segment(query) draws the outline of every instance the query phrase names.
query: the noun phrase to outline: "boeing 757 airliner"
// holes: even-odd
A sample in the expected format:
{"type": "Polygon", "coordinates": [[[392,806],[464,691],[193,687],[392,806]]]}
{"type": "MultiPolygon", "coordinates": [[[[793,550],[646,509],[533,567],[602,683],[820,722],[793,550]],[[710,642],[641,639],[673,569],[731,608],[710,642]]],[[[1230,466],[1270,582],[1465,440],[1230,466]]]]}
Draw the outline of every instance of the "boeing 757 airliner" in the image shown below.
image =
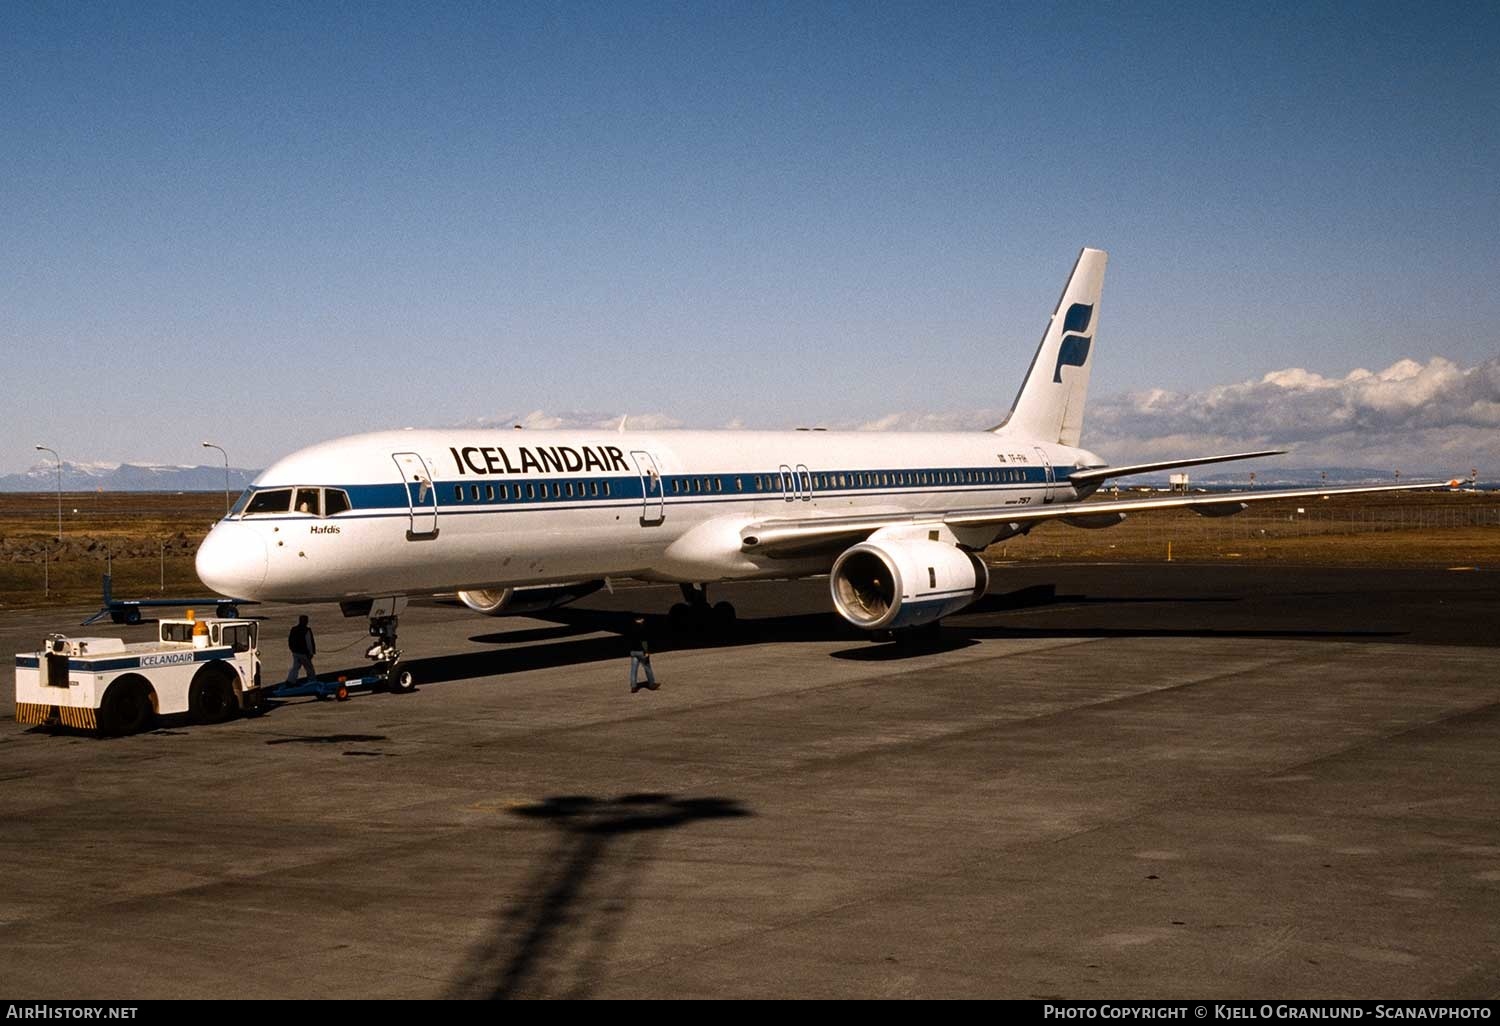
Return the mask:
{"type": "MultiPolygon", "coordinates": [[[[371,658],[394,669],[397,618],[409,596],[455,591],[468,607],[490,616],[523,613],[565,603],[621,576],[680,583],[687,601],[673,615],[732,621],[732,607],[707,603],[707,584],[719,581],[828,575],[833,608],[861,629],[894,630],[924,626],[967,606],[985,593],[990,573],[977,554],[991,544],[1053,520],[1084,529],[1113,526],[1131,513],[1184,506],[1209,517],[1238,512],[1249,502],[1393,488],[1308,489],[1084,502],[1109,479],[1132,474],[1279,454],[1277,449],[1112,467],[1080,444],[1107,254],[1082,249],[1007,420],[987,432],[931,433],[692,431],[513,431],[460,429],[386,432],[347,437],[302,449],[267,468],[205,539],[195,560],[200,579],[222,594],[267,601],[340,602],[346,614],[370,617],[371,658]]],[[[389,675],[402,688],[412,684],[405,671],[389,675]]]]}

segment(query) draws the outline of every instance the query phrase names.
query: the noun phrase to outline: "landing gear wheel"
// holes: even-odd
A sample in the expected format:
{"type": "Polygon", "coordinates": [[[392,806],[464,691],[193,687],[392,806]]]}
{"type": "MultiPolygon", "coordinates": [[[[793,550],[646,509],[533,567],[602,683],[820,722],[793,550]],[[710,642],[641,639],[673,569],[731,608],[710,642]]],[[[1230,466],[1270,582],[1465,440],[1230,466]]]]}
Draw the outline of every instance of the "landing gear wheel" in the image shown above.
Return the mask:
{"type": "Polygon", "coordinates": [[[405,669],[394,669],[388,676],[388,686],[391,693],[401,694],[412,693],[415,689],[415,680],[411,672],[405,669]]]}
{"type": "Polygon", "coordinates": [[[734,625],[736,621],[736,612],[734,606],[725,600],[713,605],[711,612],[711,623],[714,630],[720,633],[727,633],[734,625]]]}
{"type": "Polygon", "coordinates": [[[728,601],[710,605],[708,600],[708,585],[679,584],[685,602],[672,605],[668,617],[674,631],[716,634],[726,632],[735,622],[735,609],[728,601]]]}

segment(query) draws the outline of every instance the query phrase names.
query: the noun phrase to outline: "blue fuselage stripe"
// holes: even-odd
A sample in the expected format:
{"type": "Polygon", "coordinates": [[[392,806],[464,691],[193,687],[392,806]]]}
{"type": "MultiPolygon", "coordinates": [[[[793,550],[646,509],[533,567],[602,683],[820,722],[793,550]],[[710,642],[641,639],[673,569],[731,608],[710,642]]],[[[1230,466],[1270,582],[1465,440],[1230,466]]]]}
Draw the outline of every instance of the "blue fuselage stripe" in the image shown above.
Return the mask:
{"type": "MultiPolygon", "coordinates": [[[[487,477],[482,483],[469,479],[444,479],[429,487],[414,483],[320,485],[346,492],[352,509],[329,518],[306,514],[256,514],[248,519],[307,520],[355,519],[416,513],[420,515],[482,513],[560,506],[571,509],[596,509],[661,501],[668,505],[752,500],[788,502],[811,498],[902,496],[986,492],[1069,486],[1066,480],[1049,480],[1048,468],[1038,466],[796,472],[788,477],[778,473],[736,473],[667,475],[661,479],[661,494],[654,485],[648,495],[643,489],[643,479],[636,475],[529,478],[520,476],[487,477]]],[[[261,485],[254,490],[294,487],[290,485],[261,485]]]]}

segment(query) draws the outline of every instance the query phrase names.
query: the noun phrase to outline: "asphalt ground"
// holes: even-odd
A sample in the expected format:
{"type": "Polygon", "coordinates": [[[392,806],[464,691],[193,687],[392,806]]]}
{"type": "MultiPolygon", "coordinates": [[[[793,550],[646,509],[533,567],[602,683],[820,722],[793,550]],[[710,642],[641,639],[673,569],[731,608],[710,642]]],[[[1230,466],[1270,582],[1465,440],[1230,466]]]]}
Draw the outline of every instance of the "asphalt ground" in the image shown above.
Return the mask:
{"type": "MultiPolygon", "coordinates": [[[[171,720],[147,735],[105,740],[0,723],[0,998],[225,997],[1500,997],[1500,575],[1484,572],[1170,565],[998,567],[989,597],[924,649],[870,641],[831,615],[823,581],[716,588],[739,607],[742,623],[727,640],[672,638],[664,622],[676,589],[631,586],[534,619],[486,619],[442,601],[413,606],[400,636],[420,686],[413,695],[358,694],[347,703],[290,700],[261,717],[209,727],[171,720]],[[661,690],[629,695],[622,626],[636,610],[652,616],[661,690]]],[[[364,624],[313,607],[322,671],[357,668],[364,624]]],[[[74,628],[64,617],[13,613],[0,629],[9,651],[34,650],[47,630],[142,637],[144,628],[74,628]]],[[[282,641],[299,608],[265,607],[268,677],[286,671],[282,641]]],[[[10,712],[14,677],[0,669],[0,716],[10,712]]]]}

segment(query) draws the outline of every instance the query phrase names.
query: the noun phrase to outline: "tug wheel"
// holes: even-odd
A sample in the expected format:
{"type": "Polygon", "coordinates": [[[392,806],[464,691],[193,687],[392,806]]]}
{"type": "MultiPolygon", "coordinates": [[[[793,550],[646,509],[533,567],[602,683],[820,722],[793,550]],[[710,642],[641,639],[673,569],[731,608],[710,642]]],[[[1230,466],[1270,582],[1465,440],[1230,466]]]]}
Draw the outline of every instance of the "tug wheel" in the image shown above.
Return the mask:
{"type": "Polygon", "coordinates": [[[388,681],[389,689],[394,693],[402,694],[411,692],[415,690],[415,681],[411,671],[402,668],[390,676],[388,681]]]}
{"type": "Polygon", "coordinates": [[[141,732],[149,727],[155,715],[151,687],[143,677],[127,676],[116,680],[110,687],[101,706],[98,720],[100,733],[111,735],[127,735],[141,732]]]}
{"type": "Polygon", "coordinates": [[[230,719],[238,709],[232,682],[225,673],[205,669],[193,683],[189,697],[190,712],[197,723],[216,724],[230,719]]]}

